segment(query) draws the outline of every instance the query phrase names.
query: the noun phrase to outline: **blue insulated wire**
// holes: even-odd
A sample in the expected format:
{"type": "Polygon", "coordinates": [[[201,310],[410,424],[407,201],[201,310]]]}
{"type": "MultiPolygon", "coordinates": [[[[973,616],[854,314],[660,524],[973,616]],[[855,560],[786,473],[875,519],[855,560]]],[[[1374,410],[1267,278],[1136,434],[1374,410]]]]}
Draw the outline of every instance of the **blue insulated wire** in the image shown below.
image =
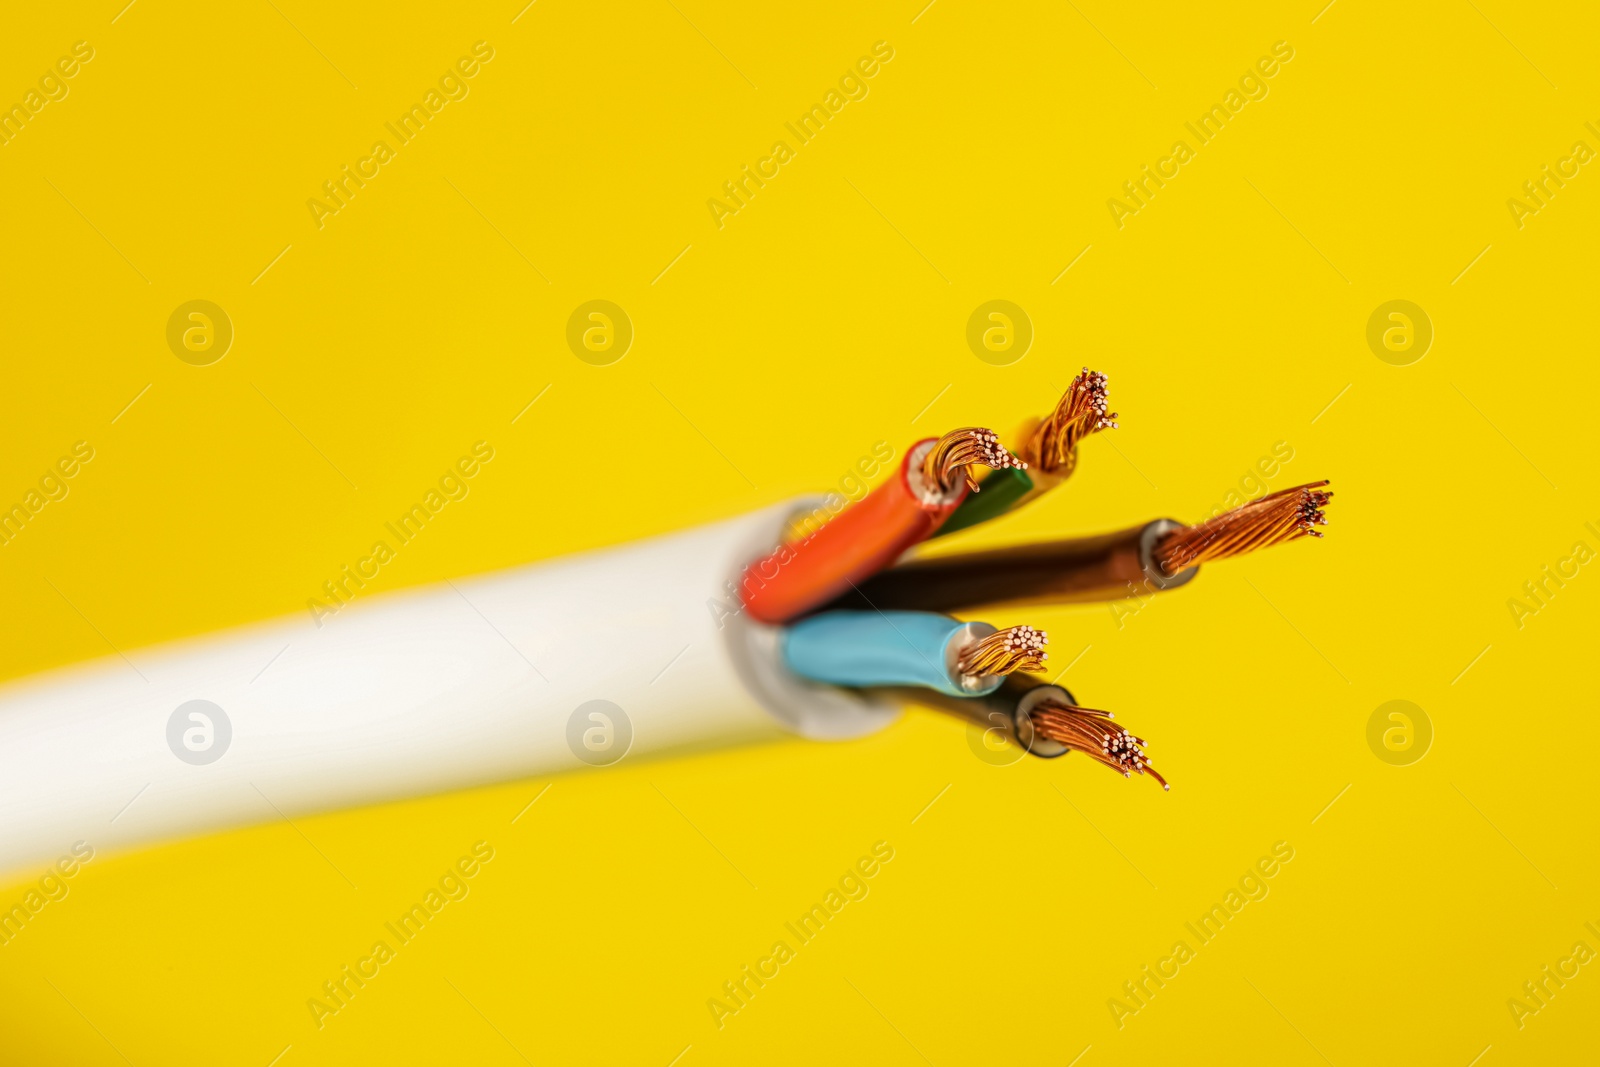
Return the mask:
{"type": "Polygon", "coordinates": [[[783,637],[783,662],[797,674],[816,681],[851,687],[907,685],[928,687],[953,696],[982,696],[999,687],[1003,679],[996,677],[981,690],[963,690],[946,665],[946,646],[967,624],[940,614],[910,611],[855,611],[839,610],[814,615],[790,626],[783,637]]]}

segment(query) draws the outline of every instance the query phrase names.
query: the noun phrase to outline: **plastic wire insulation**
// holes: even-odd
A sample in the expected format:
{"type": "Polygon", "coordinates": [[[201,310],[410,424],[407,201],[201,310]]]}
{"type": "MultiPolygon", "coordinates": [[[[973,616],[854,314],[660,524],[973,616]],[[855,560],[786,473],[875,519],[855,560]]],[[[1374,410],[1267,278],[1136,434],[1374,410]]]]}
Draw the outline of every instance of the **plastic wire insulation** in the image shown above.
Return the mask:
{"type": "Polygon", "coordinates": [[[867,690],[869,694],[880,700],[907,703],[952,715],[983,731],[981,743],[986,753],[996,756],[998,762],[1008,762],[1003,755],[1004,748],[995,744],[996,737],[1003,738],[1029,755],[1044,758],[1058,758],[1071,750],[1057,742],[1037,736],[1019,706],[1025,697],[1039,689],[1069,705],[1078,703],[1071,691],[1036,676],[1017,673],[1007,676],[1001,687],[986,695],[967,697],[957,697],[925,688],[895,687],[867,690]]]}
{"type": "Polygon", "coordinates": [[[829,608],[960,612],[982,607],[1106,601],[1147,594],[1152,587],[1141,561],[1140,538],[1146,528],[1142,526],[1104,535],[1042,544],[1027,544],[988,551],[913,560],[884,571],[834,601],[829,608]]]}
{"type": "Polygon", "coordinates": [[[917,612],[838,611],[814,615],[791,626],[784,635],[781,654],[786,665],[796,673],[811,680],[850,687],[921,686],[955,697],[980,696],[998,689],[1004,680],[996,676],[974,690],[963,689],[952,665],[950,642],[966,631],[967,624],[938,614],[917,612]]]}
{"type": "Polygon", "coordinates": [[[783,545],[745,570],[738,595],[751,617],[770,624],[784,623],[824,604],[898,560],[910,548],[936,532],[969,493],[964,483],[946,493],[919,493],[913,486],[922,484],[918,465],[937,439],[929,438],[910,448],[896,474],[802,541],[783,545]]]}
{"type": "Polygon", "coordinates": [[[0,684],[0,878],[44,868],[71,842],[84,839],[104,856],[159,842],[269,821],[581,769],[651,753],[767,740],[785,729],[813,738],[852,738],[893,723],[900,708],[848,691],[808,684],[783,665],[772,628],[756,624],[723,598],[748,561],[775,542],[791,516],[819,503],[811,498],[647,540],[403,591],[362,593],[308,639],[304,614],[132,651],[137,673],[118,655],[0,684]]]}
{"type": "Polygon", "coordinates": [[[931,540],[996,518],[1018,507],[1034,494],[1036,483],[1030,472],[1015,468],[993,472],[981,482],[980,491],[969,496],[940,528],[931,535],[931,540]]]}

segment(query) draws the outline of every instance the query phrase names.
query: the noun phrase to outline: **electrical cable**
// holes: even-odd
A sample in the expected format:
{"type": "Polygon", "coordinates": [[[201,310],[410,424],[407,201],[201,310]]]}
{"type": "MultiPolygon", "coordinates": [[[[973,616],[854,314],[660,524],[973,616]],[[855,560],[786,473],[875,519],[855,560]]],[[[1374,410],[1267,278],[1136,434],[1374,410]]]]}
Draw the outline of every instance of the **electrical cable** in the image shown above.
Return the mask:
{"type": "Polygon", "coordinates": [[[851,687],[922,686],[956,697],[986,694],[1000,688],[1005,676],[1019,670],[1040,671],[1047,657],[1045,633],[1024,625],[1000,630],[984,622],[963,622],[939,614],[916,612],[839,611],[816,614],[785,629],[780,649],[784,664],[799,675],[817,682],[851,687]]]}
{"type": "Polygon", "coordinates": [[[858,737],[885,728],[900,717],[901,705],[873,701],[858,690],[815,685],[785,668],[777,651],[782,631],[755,622],[739,609],[734,585],[750,561],[768,550],[795,515],[814,512],[822,498],[806,496],[720,522],[631,543],[412,589],[358,593],[315,630],[303,614],[120,653],[0,684],[0,877],[49,864],[67,843],[84,840],[105,856],[163,841],[346,808],[577,770],[651,754],[749,743],[791,734],[822,741],[858,737]]]}
{"type": "Polygon", "coordinates": [[[1026,712],[1035,733],[1062,744],[1127,777],[1135,773],[1152,776],[1167,792],[1171,788],[1162,775],[1153,768],[1145,754],[1145,741],[1113,722],[1113,713],[1080,707],[1047,697],[1036,702],[1026,712]]]}
{"type": "Polygon", "coordinates": [[[1308,536],[1323,536],[1315,528],[1328,522],[1322,508],[1330,498],[1323,481],[1283,490],[1190,527],[1167,518],[1110,534],[1046,543],[1021,545],[982,552],[916,559],[881,572],[830,604],[830,608],[960,612],[983,607],[1105,601],[1175,588],[1193,580],[1201,562],[1211,562],[1308,536]]]}
{"type": "Polygon", "coordinates": [[[1280,491],[1164,537],[1156,546],[1156,560],[1166,574],[1174,574],[1190,566],[1224,559],[1307,536],[1324,537],[1314,526],[1328,524],[1323,509],[1334,494],[1320,490],[1330,482],[1324,480],[1280,491]]]}
{"type": "Polygon", "coordinates": [[[1005,450],[992,430],[966,427],[914,445],[894,476],[804,539],[784,544],[746,569],[739,590],[740,599],[752,618],[765,623],[783,623],[821,605],[897,560],[905,551],[933,533],[978,484],[973,469],[976,465],[999,469],[1015,468],[1022,462],[1005,450]]]}
{"type": "Polygon", "coordinates": [[[964,501],[932,537],[938,537],[985,522],[1020,507],[1060,484],[1074,472],[1078,459],[1078,444],[1087,436],[1103,429],[1117,428],[1117,414],[1108,410],[1107,375],[1084,368],[1074,379],[1049,416],[1024,423],[1018,435],[1020,443],[1016,451],[1026,469],[1000,470],[988,476],[981,484],[984,492],[964,501]]]}
{"type": "Polygon", "coordinates": [[[919,541],[1014,510],[1072,475],[1083,438],[1117,424],[1106,406],[1106,376],[1084,369],[1048,416],[1024,426],[1015,455],[988,429],[968,427],[916,443],[891,478],[812,533],[785,538],[798,516],[819,514],[814,498],[637,543],[404,592],[351,595],[313,641],[304,639],[303,620],[280,620],[182,641],[118,657],[0,684],[0,874],[50,860],[63,841],[88,840],[110,851],[239,825],[614,762],[631,752],[661,752],[772,736],[782,730],[818,740],[864,736],[894,721],[896,695],[955,712],[1045,758],[1076,750],[1121,773],[1158,775],[1144,756],[1144,742],[1043,679],[1045,633],[958,620],[949,614],[989,605],[1111,600],[1187,584],[1204,564],[1322,533],[1327,481],[1282,490],[1191,526],[1166,518],[1110,534],[897,563],[919,541]]]}
{"type": "Polygon", "coordinates": [[[887,688],[867,691],[876,699],[915,703],[948,712],[986,730],[996,731],[1027,753],[1041,758],[1056,758],[1075,750],[1128,778],[1134,773],[1151,775],[1168,792],[1171,786],[1151,765],[1144,751],[1146,742],[1113,722],[1113,713],[1082,707],[1066,688],[1027,675],[1013,674],[990,693],[965,698],[927,689],[887,688]]]}

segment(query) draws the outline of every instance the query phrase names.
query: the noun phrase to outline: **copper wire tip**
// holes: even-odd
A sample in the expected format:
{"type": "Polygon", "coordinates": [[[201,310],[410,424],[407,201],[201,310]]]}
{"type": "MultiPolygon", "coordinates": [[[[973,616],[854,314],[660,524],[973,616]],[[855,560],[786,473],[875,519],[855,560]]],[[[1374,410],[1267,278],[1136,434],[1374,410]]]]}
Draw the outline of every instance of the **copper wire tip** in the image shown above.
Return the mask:
{"type": "Polygon", "coordinates": [[[1040,425],[1025,448],[1025,452],[1043,472],[1064,477],[1071,473],[1077,463],[1077,446],[1082,439],[1100,430],[1117,427],[1117,413],[1108,411],[1107,377],[1103,373],[1090,371],[1086,366],[1073,380],[1053,411],[1040,425]]]}
{"type": "Polygon", "coordinates": [[[995,432],[987,428],[968,427],[951,431],[939,439],[923,459],[922,472],[925,478],[946,493],[953,491],[960,480],[964,479],[970,491],[978,492],[979,484],[973,472],[974,465],[1000,470],[1010,468],[1026,469],[1027,464],[1006,449],[995,432]]]}
{"type": "Polygon", "coordinates": [[[1166,792],[1171,786],[1151,765],[1144,751],[1145,741],[1113,723],[1109,712],[1075,706],[1049,699],[1040,701],[1028,714],[1035,732],[1083,754],[1127,778],[1136,773],[1154,778],[1166,792]]]}
{"type": "Polygon", "coordinates": [[[1190,566],[1224,559],[1308,536],[1324,537],[1316,527],[1328,524],[1324,509],[1334,494],[1323,489],[1329,482],[1324,480],[1278,491],[1197,524],[1173,531],[1158,543],[1155,550],[1155,560],[1165,575],[1172,576],[1190,566]]]}
{"type": "Polygon", "coordinates": [[[962,652],[958,662],[958,669],[962,675],[970,677],[1005,675],[1020,670],[1035,672],[1042,671],[1048,655],[1043,649],[1047,642],[1047,634],[1030,626],[1022,625],[999,630],[979,640],[962,652]]]}

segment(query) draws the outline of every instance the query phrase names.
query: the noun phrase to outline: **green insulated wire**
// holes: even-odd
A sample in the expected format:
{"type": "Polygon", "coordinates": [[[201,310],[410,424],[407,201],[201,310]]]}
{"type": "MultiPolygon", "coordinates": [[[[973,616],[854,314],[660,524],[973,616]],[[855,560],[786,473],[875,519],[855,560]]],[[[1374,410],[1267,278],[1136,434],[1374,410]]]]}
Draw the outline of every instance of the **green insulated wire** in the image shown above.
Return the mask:
{"type": "Polygon", "coordinates": [[[991,520],[1011,510],[1034,489],[1034,483],[1025,470],[1013,468],[993,472],[980,483],[980,491],[968,495],[947,520],[931,537],[935,538],[991,520]]]}

